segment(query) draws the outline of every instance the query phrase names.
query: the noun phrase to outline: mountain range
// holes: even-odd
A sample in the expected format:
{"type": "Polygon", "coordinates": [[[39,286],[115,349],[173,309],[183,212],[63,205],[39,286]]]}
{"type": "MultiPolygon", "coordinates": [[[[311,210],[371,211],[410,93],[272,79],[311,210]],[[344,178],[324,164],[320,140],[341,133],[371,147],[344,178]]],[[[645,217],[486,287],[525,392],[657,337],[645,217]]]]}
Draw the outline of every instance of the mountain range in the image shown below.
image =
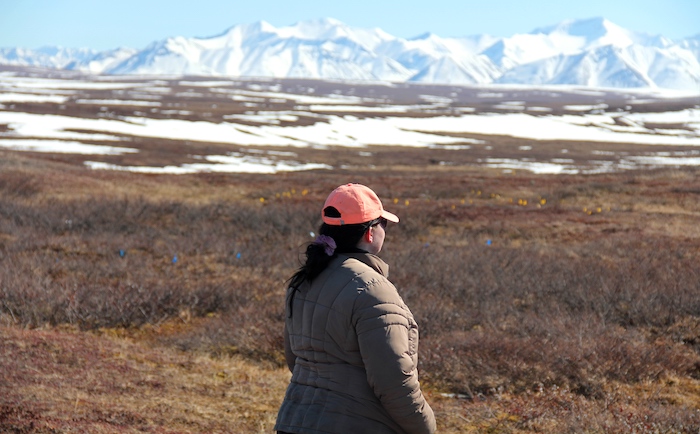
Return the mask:
{"type": "Polygon", "coordinates": [[[206,38],[173,37],[153,42],[143,49],[123,48],[101,51],[84,48],[43,47],[38,49],[0,48],[0,64],[75,70],[93,74],[132,75],[184,75],[230,77],[242,76],[454,84],[489,84],[570,85],[621,88],[660,88],[700,92],[700,34],[678,41],[625,29],[603,18],[568,20],[555,25],[508,37],[477,35],[458,38],[446,38],[430,33],[410,39],[395,37],[378,28],[371,29],[352,27],[332,18],[298,22],[291,26],[277,28],[263,21],[233,26],[221,34],[206,38]]]}

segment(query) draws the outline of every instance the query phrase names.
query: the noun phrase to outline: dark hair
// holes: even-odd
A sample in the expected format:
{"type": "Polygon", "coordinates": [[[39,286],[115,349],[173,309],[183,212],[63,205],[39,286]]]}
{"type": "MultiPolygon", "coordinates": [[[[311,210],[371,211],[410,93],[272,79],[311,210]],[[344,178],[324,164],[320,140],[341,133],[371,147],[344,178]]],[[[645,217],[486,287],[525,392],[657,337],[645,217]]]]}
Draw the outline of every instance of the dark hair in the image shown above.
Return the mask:
{"type": "Polygon", "coordinates": [[[336,244],[336,248],[332,256],[328,256],[323,245],[313,242],[307,245],[305,254],[306,256],[306,261],[290,279],[290,287],[298,289],[301,284],[306,281],[310,282],[321,273],[338,253],[349,253],[358,251],[357,245],[366,231],[375,221],[361,224],[335,225],[330,225],[323,223],[319,229],[319,234],[332,237],[336,244]]]}

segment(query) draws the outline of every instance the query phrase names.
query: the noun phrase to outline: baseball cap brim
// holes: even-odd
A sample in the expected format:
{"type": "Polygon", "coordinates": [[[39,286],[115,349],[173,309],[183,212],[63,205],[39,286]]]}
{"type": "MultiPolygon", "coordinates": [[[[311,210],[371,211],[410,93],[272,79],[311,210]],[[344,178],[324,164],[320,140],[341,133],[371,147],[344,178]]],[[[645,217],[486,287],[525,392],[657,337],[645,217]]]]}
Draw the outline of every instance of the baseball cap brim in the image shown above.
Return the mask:
{"type": "Polygon", "coordinates": [[[385,218],[385,219],[394,223],[398,223],[399,221],[399,217],[392,213],[385,210],[382,210],[382,212],[381,217],[385,218]]]}

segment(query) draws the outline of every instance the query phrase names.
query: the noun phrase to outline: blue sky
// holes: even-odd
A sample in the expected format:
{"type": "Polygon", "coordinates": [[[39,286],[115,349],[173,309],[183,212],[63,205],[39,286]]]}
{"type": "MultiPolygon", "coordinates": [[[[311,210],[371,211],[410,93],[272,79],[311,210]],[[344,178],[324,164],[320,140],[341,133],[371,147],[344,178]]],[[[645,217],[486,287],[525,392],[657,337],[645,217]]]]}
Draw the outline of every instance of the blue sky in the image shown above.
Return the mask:
{"type": "Polygon", "coordinates": [[[66,47],[86,47],[101,50],[120,47],[144,48],[151,42],[172,36],[207,37],[222,33],[231,26],[264,20],[278,27],[290,25],[302,20],[331,17],[355,27],[378,27],[395,36],[408,38],[431,32],[443,37],[457,37],[478,34],[505,36],[528,32],[536,28],[556,24],[564,20],[603,17],[627,29],[679,39],[700,34],[700,0],[579,0],[574,2],[561,0],[354,0],[350,1],[324,0],[199,0],[195,1],[159,0],[2,0],[0,16],[0,47],[36,48],[47,45],[58,45],[66,47]]]}

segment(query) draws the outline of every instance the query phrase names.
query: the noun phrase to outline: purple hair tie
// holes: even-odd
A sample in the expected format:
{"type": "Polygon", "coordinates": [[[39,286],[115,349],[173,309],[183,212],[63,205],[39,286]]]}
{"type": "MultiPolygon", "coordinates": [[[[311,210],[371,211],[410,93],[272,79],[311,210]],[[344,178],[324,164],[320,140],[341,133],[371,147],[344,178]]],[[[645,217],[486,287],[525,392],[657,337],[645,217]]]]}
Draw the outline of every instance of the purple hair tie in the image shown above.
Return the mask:
{"type": "Polygon", "coordinates": [[[337,246],[336,243],[332,237],[324,235],[319,235],[313,243],[323,246],[325,253],[329,256],[333,256],[335,250],[337,246]]]}

